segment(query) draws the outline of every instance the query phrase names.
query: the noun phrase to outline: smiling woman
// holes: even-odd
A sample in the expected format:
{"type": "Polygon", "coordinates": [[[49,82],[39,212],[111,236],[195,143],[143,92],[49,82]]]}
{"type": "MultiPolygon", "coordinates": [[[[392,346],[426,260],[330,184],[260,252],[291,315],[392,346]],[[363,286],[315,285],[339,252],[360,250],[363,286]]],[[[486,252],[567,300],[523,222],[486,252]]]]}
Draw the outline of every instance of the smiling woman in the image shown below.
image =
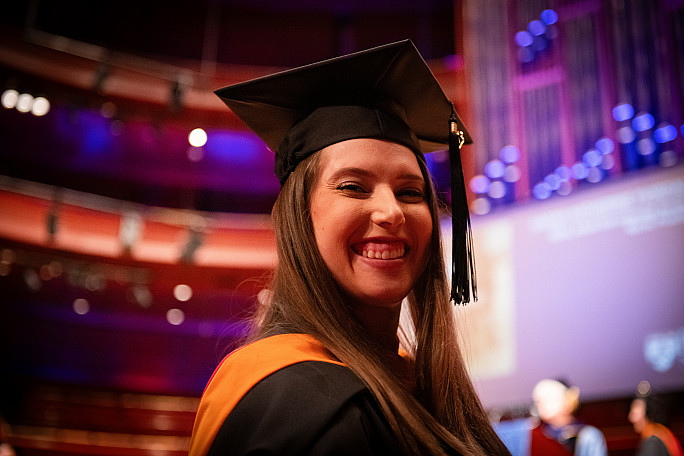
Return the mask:
{"type": "Polygon", "coordinates": [[[230,454],[437,454],[496,455],[509,453],[491,427],[469,379],[459,349],[451,301],[468,302],[474,287],[469,238],[469,221],[458,151],[469,139],[451,105],[412,43],[407,40],[217,90],[217,94],[276,152],[275,170],[282,186],[272,212],[279,261],[268,293],[264,294],[248,344],[228,355],[216,370],[203,395],[195,422],[190,452],[191,456],[230,454]],[[453,153],[454,249],[453,288],[450,300],[441,244],[437,199],[423,153],[448,145],[453,153]],[[403,302],[408,310],[412,328],[399,328],[403,302]],[[405,330],[415,332],[414,341],[399,340],[405,330]]]}

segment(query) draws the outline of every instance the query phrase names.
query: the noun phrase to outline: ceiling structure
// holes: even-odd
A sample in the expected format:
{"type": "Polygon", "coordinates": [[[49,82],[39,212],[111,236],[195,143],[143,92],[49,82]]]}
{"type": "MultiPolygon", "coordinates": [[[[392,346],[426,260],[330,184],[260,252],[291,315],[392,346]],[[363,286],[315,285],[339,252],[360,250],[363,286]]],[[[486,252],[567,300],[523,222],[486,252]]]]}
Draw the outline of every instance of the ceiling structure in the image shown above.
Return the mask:
{"type": "Polygon", "coordinates": [[[455,34],[460,8],[451,0],[343,1],[316,2],[312,0],[240,2],[236,0],[110,1],[94,2],[71,0],[65,2],[31,1],[10,2],[1,15],[0,80],[6,87],[48,97],[53,111],[39,119],[10,110],[0,110],[0,132],[4,140],[0,155],[0,174],[153,206],[184,208],[215,212],[268,213],[280,187],[272,172],[273,156],[212,93],[216,88],[280,70],[407,38],[412,38],[452,100],[463,83],[462,44],[455,34]],[[205,128],[210,138],[204,149],[192,151],[187,142],[188,132],[197,127],[205,128]]]}

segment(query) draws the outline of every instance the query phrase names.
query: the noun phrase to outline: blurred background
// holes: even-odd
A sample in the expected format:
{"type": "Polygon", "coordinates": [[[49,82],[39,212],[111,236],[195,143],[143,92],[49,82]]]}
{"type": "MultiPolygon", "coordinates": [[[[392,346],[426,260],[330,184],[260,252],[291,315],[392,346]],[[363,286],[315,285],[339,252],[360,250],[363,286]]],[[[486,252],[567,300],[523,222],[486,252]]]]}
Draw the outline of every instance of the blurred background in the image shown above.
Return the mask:
{"type": "MultiPolygon", "coordinates": [[[[562,378],[581,389],[580,417],[604,431],[611,455],[632,455],[639,439],[627,420],[629,400],[642,379],[669,399],[673,430],[682,440],[684,424],[684,0],[291,0],[43,1],[5,1],[0,12],[0,380],[0,439],[26,455],[90,454],[145,455],[185,454],[199,396],[219,360],[235,345],[276,261],[269,212],[280,187],[273,173],[273,154],[211,93],[220,87],[280,70],[407,38],[416,44],[476,141],[463,152],[474,232],[480,301],[457,309],[467,343],[464,347],[475,383],[494,421],[531,416],[531,390],[541,378],[562,378]]],[[[448,203],[449,175],[447,153],[435,152],[426,157],[441,196],[448,203]]],[[[443,232],[448,243],[450,226],[445,219],[443,232]]]]}

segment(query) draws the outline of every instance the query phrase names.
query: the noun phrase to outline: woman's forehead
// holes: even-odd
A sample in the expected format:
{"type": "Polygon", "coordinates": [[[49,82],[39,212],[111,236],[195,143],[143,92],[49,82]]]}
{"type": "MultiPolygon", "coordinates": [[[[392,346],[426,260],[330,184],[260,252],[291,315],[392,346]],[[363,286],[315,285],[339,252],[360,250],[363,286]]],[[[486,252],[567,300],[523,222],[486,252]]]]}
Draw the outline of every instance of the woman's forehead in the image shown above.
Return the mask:
{"type": "Polygon", "coordinates": [[[422,178],[422,174],[415,153],[408,148],[399,144],[381,140],[368,138],[360,138],[340,142],[327,147],[320,151],[320,171],[325,174],[334,173],[340,170],[362,174],[373,174],[388,171],[397,172],[409,176],[413,175],[422,178]]]}

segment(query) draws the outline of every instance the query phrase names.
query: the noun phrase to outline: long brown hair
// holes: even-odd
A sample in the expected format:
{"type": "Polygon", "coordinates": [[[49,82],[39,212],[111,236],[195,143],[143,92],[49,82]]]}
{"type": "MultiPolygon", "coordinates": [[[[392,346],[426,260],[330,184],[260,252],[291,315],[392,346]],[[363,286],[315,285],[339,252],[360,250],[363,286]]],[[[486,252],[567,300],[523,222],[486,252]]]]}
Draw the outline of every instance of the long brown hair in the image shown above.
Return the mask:
{"type": "Polygon", "coordinates": [[[464,455],[492,455],[509,453],[492,428],[467,374],[458,343],[452,306],[450,302],[441,246],[437,200],[433,185],[423,160],[418,159],[425,180],[433,227],[428,264],[408,297],[409,309],[415,331],[414,347],[406,347],[415,358],[415,377],[418,391],[415,395],[392,373],[366,330],[358,321],[345,303],[343,295],[318,250],[309,209],[310,193],[315,185],[321,154],[314,154],[298,165],[283,186],[272,212],[277,244],[278,264],[271,284],[270,295],[260,317],[253,338],[265,337],[276,332],[297,332],[311,334],[366,383],[380,405],[398,440],[409,454],[450,454],[454,450],[464,455]]]}

